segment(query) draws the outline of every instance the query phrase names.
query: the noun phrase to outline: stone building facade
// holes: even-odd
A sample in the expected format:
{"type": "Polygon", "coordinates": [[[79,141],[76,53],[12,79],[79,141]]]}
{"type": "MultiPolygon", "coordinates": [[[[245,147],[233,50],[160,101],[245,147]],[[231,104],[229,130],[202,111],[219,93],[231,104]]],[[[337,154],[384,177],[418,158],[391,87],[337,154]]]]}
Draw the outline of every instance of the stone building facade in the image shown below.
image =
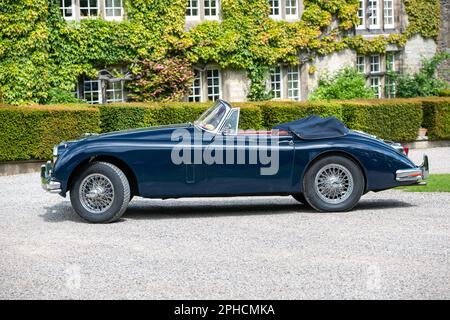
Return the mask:
{"type": "MultiPolygon", "coordinates": [[[[354,66],[366,77],[367,85],[373,88],[379,98],[395,97],[395,87],[387,76],[388,71],[400,72],[411,72],[419,69],[422,58],[430,58],[439,50],[449,50],[448,18],[450,14],[449,0],[441,0],[441,33],[437,43],[433,40],[415,36],[408,40],[405,47],[389,46],[385,54],[358,55],[355,51],[347,49],[324,56],[319,56],[313,61],[298,65],[274,65],[267,75],[267,87],[272,93],[275,99],[306,100],[309,93],[316,88],[320,77],[334,72],[345,66],[354,66]],[[309,72],[314,65],[315,72],[309,72]]],[[[191,88],[191,93],[185,101],[204,102],[220,98],[233,102],[246,101],[251,83],[246,72],[242,70],[220,69],[216,64],[194,66],[195,79],[191,88]]],[[[408,24],[408,20],[402,0],[360,0],[358,13],[359,24],[353,31],[353,35],[360,35],[366,38],[403,32],[408,24]]],[[[77,20],[89,17],[101,17],[107,20],[124,20],[126,16],[122,0],[60,0],[61,13],[66,20],[77,20]]],[[[74,94],[90,103],[102,103],[126,101],[127,97],[124,81],[105,77],[97,79],[81,79],[74,94]]],[[[185,29],[189,29],[205,20],[220,20],[221,6],[220,0],[187,0],[185,29]]],[[[300,20],[303,12],[303,0],[268,0],[270,7],[270,18],[289,22],[300,20]]],[[[448,64],[440,70],[442,76],[449,80],[448,64]]]]}
{"type": "MultiPolygon", "coordinates": [[[[446,52],[450,53],[450,0],[441,0],[440,2],[441,6],[441,10],[440,15],[441,15],[440,32],[438,39],[438,51],[442,52],[446,52]]],[[[439,72],[440,77],[444,79],[450,83],[450,60],[445,61],[440,67],[439,72]]]]}

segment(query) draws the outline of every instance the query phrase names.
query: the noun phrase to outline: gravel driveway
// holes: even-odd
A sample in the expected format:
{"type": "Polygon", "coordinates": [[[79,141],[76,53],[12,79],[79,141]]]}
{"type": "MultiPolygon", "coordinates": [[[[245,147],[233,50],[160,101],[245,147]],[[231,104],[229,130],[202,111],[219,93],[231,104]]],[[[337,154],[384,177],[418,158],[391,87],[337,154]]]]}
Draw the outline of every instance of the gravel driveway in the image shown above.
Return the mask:
{"type": "Polygon", "coordinates": [[[297,299],[310,298],[389,298],[450,298],[450,194],[438,193],[409,193],[398,190],[367,194],[353,212],[346,213],[315,213],[289,197],[272,197],[220,199],[151,200],[135,199],[121,221],[107,225],[95,225],[82,222],[71,208],[69,201],[58,196],[44,193],[40,188],[38,174],[25,174],[0,178],[0,299],[28,298],[70,298],[192,299],[203,298],[297,299]]]}

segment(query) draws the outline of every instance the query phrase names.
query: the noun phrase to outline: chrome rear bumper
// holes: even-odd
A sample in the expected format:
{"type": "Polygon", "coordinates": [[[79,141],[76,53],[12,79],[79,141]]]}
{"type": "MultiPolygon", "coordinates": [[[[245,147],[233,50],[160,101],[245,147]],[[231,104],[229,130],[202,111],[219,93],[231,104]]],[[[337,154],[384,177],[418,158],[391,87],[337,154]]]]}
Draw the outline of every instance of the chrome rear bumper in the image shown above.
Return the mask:
{"type": "Polygon", "coordinates": [[[420,180],[424,180],[428,178],[429,172],[429,164],[427,155],[424,155],[423,163],[419,166],[415,168],[406,169],[398,170],[396,172],[396,181],[403,182],[409,182],[407,181],[413,182],[417,182],[420,180]]]}
{"type": "Polygon", "coordinates": [[[51,176],[52,172],[52,165],[51,161],[47,161],[47,163],[41,166],[41,185],[44,190],[53,193],[60,193],[61,191],[61,186],[60,182],[54,181],[51,176]]]}

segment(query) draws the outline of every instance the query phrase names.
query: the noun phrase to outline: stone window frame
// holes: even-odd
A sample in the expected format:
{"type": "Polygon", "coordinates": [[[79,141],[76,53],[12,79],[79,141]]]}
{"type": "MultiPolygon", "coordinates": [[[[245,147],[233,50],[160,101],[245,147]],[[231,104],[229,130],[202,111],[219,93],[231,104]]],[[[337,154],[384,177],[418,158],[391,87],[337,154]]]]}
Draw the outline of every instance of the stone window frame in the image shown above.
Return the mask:
{"type": "Polygon", "coordinates": [[[396,65],[397,65],[396,60],[396,53],[394,52],[388,52],[390,51],[386,52],[386,72],[393,71],[395,72],[397,70],[396,65]],[[391,60],[393,61],[390,61],[391,60]]]}
{"type": "Polygon", "coordinates": [[[209,21],[218,21],[220,20],[221,10],[221,1],[219,0],[197,0],[197,15],[187,15],[189,6],[191,2],[193,1],[189,0],[186,7],[185,18],[187,22],[191,21],[198,22],[206,20],[209,21]],[[216,14],[214,15],[206,15],[206,11],[208,7],[206,7],[206,2],[214,2],[216,5],[216,14]]]}
{"type": "Polygon", "coordinates": [[[391,82],[392,79],[388,76],[386,74],[384,81],[384,97],[387,98],[395,98],[396,96],[396,86],[395,82],[391,82]]]}
{"type": "Polygon", "coordinates": [[[371,54],[369,57],[369,68],[370,74],[377,74],[381,72],[381,55],[379,54],[371,54]],[[371,59],[376,58],[377,58],[377,62],[375,62],[371,59]],[[376,65],[376,69],[375,71],[375,67],[376,65]]]}
{"type": "Polygon", "coordinates": [[[106,16],[106,0],[96,0],[98,6],[94,7],[90,7],[90,0],[88,0],[88,7],[81,7],[81,0],[68,0],[71,2],[71,6],[66,6],[67,0],[59,0],[59,4],[60,12],[63,17],[66,21],[80,21],[84,19],[93,19],[102,18],[107,21],[122,21],[125,17],[124,1],[120,0],[122,5],[121,9],[121,16],[106,16]],[[81,8],[86,8],[90,11],[92,8],[96,8],[97,12],[97,15],[83,16],[81,14],[81,8]],[[71,16],[66,16],[65,8],[66,9],[69,8],[73,11],[71,16]]]}
{"type": "Polygon", "coordinates": [[[301,85],[301,78],[300,69],[298,65],[292,66],[292,65],[287,67],[287,99],[288,99],[296,101],[300,101],[301,97],[301,93],[300,89],[301,85]],[[289,78],[291,74],[296,74],[297,78],[293,80],[289,78]],[[297,86],[291,88],[290,84],[292,83],[290,82],[296,82],[297,86]],[[296,95],[291,95],[291,91],[296,91],[296,95]]]}
{"type": "Polygon", "coordinates": [[[59,2],[59,6],[60,12],[64,19],[67,20],[74,20],[75,18],[75,13],[74,4],[75,0],[60,0],[59,2]],[[66,15],[67,14],[68,14],[67,10],[70,10],[70,16],[66,15]],[[70,5],[66,5],[69,3],[70,1],[70,5]]]}
{"type": "Polygon", "coordinates": [[[110,21],[119,21],[123,19],[124,15],[124,0],[110,0],[108,1],[112,1],[112,6],[108,6],[107,3],[108,0],[104,0],[104,4],[103,8],[104,8],[103,12],[103,16],[105,20],[110,21]],[[113,11],[113,15],[112,16],[108,16],[107,14],[107,10],[111,10],[113,11]],[[115,10],[120,10],[120,14],[119,16],[115,15],[115,10]],[[120,1],[119,6],[116,6],[116,1],[120,1]]]}
{"type": "Polygon", "coordinates": [[[219,93],[213,95],[218,95],[216,99],[222,99],[223,95],[223,72],[221,68],[214,64],[212,65],[208,65],[205,67],[194,67],[194,72],[198,81],[199,78],[199,86],[197,86],[199,92],[196,96],[192,94],[195,84],[195,78],[189,89],[189,94],[183,99],[188,102],[201,102],[216,101],[211,99],[210,99],[208,77],[208,71],[218,71],[218,78],[219,82],[217,86],[219,93]]]}
{"type": "Polygon", "coordinates": [[[380,0],[368,0],[368,6],[367,10],[368,14],[369,29],[372,30],[376,29],[380,29],[380,0]],[[375,14],[372,13],[376,12],[375,13],[375,14]],[[375,24],[374,22],[375,19],[375,24]]]}
{"type": "Polygon", "coordinates": [[[356,26],[356,29],[365,29],[366,17],[366,6],[365,4],[366,0],[360,0],[357,14],[360,21],[359,25],[356,26]]]}
{"type": "Polygon", "coordinates": [[[268,91],[271,91],[273,87],[272,77],[274,68],[279,68],[280,72],[279,71],[280,77],[280,86],[279,90],[281,96],[272,98],[272,100],[287,100],[285,99],[296,101],[300,101],[302,97],[302,93],[301,88],[302,90],[301,65],[284,65],[280,64],[272,67],[269,72],[266,79],[266,87],[268,91]],[[297,84],[297,88],[290,88],[290,83],[289,74],[291,68],[295,68],[298,75],[296,80],[297,84]],[[296,99],[290,98],[290,94],[291,90],[296,90],[297,94],[296,99]]]}
{"type": "Polygon", "coordinates": [[[203,82],[202,79],[202,73],[200,70],[194,69],[194,80],[191,86],[190,87],[189,92],[190,92],[187,98],[188,103],[189,102],[203,102],[202,87],[203,82]]]}
{"type": "Polygon", "coordinates": [[[107,103],[121,102],[125,102],[124,80],[121,80],[117,81],[104,81],[106,82],[105,93],[105,97],[104,101],[107,103]],[[120,95],[120,99],[116,99],[115,96],[115,91],[119,91],[120,95]],[[112,98],[108,98],[109,94],[111,94],[111,92],[113,96],[112,98]],[[120,87],[121,88],[116,88],[117,83],[118,85],[119,83],[120,87]]]}
{"type": "Polygon", "coordinates": [[[186,20],[200,20],[200,2],[203,0],[188,0],[185,16],[186,16],[186,20]],[[194,9],[196,12],[196,14],[193,13],[194,9]],[[194,3],[195,1],[196,5],[194,7],[194,3]]]}
{"type": "Polygon", "coordinates": [[[96,4],[95,6],[91,6],[91,1],[93,0],[77,0],[76,2],[78,5],[78,10],[76,10],[79,15],[79,18],[82,19],[97,17],[99,16],[101,11],[100,4],[101,0],[94,0],[96,4]],[[84,17],[81,13],[83,9],[84,10],[89,13],[85,16],[84,17]],[[95,10],[96,14],[91,14],[91,12],[94,12],[95,10]],[[82,5],[83,3],[87,3],[83,6],[82,5]]]}
{"type": "Polygon", "coordinates": [[[301,16],[300,12],[303,12],[303,1],[299,0],[294,0],[296,5],[296,14],[289,14],[289,15],[286,13],[287,9],[287,1],[291,1],[292,0],[274,0],[272,1],[268,0],[270,8],[271,8],[272,3],[275,1],[278,3],[278,8],[279,14],[277,15],[273,15],[269,13],[269,17],[274,20],[278,20],[293,21],[300,20],[301,16]]]}
{"type": "Polygon", "coordinates": [[[357,31],[361,31],[365,30],[372,31],[382,30],[391,31],[397,28],[400,28],[401,23],[401,19],[398,15],[401,10],[402,5],[401,0],[360,0],[359,2],[357,15],[360,19],[360,23],[354,27],[357,31]],[[370,14],[371,12],[369,4],[374,2],[376,3],[377,23],[371,25],[371,19],[370,14]],[[392,23],[385,24],[385,14],[389,13],[385,7],[386,2],[391,4],[390,11],[392,19],[392,23]]]}
{"type": "Polygon", "coordinates": [[[83,78],[82,83],[83,92],[82,93],[83,100],[90,104],[101,104],[103,101],[103,94],[102,89],[103,85],[102,84],[102,80],[99,79],[83,78]],[[96,84],[97,88],[96,90],[92,89],[94,88],[94,84],[96,84]],[[93,98],[96,93],[97,95],[97,99],[93,99],[93,98]],[[87,90],[87,85],[89,85],[89,90],[87,90]],[[87,97],[88,94],[90,98],[87,97]]]}
{"type": "Polygon", "coordinates": [[[382,93],[381,76],[376,75],[378,76],[370,76],[369,79],[370,83],[370,87],[373,89],[376,88],[376,90],[374,90],[376,95],[376,98],[380,98],[382,97],[382,93]],[[374,84],[374,80],[376,80],[377,84],[375,86],[374,84]]]}
{"type": "Polygon", "coordinates": [[[206,90],[207,101],[215,101],[222,98],[222,79],[221,70],[218,68],[208,68],[205,73],[206,75],[206,82],[207,92],[206,90]],[[217,76],[213,74],[209,75],[209,73],[214,73],[217,72],[217,76]],[[218,80],[216,85],[214,80],[218,80]],[[212,89],[212,93],[210,93],[210,88],[212,89]],[[212,81],[212,85],[211,83],[210,81],[212,81]],[[217,89],[217,93],[216,91],[215,89],[217,89]]]}
{"type": "Polygon", "coordinates": [[[398,72],[401,61],[399,58],[399,51],[394,50],[392,51],[388,51],[384,54],[373,54],[365,55],[357,54],[355,64],[358,70],[358,59],[362,58],[364,62],[364,72],[362,73],[366,79],[366,84],[371,88],[371,77],[379,77],[379,82],[380,89],[379,96],[380,98],[384,97],[388,98],[395,97],[395,84],[393,84],[394,88],[394,93],[387,94],[388,87],[390,86],[389,72],[398,72]],[[371,71],[371,56],[379,56],[379,71],[371,71]],[[391,63],[389,61],[390,59],[392,62],[392,68],[390,67],[391,63]]]}
{"type": "Polygon", "coordinates": [[[269,84],[271,92],[274,93],[274,95],[273,100],[282,99],[284,89],[283,82],[283,71],[281,66],[276,66],[271,68],[270,73],[270,77],[269,84]],[[278,79],[274,78],[278,76],[278,79]],[[274,87],[278,87],[275,90],[274,87]],[[275,95],[275,92],[279,93],[275,95]]]}
{"type": "Polygon", "coordinates": [[[357,69],[359,73],[365,74],[366,72],[366,56],[364,55],[357,55],[356,66],[357,69]],[[362,60],[362,64],[361,62],[360,60],[362,60]],[[362,68],[359,67],[363,66],[362,67],[362,68]]]}
{"type": "Polygon", "coordinates": [[[99,70],[97,77],[93,78],[90,78],[86,76],[80,76],[76,84],[74,95],[78,98],[84,100],[88,103],[95,104],[103,104],[115,102],[127,102],[127,93],[125,82],[129,80],[127,68],[124,66],[116,66],[115,68],[106,70],[99,70]],[[110,98],[111,92],[116,92],[120,89],[120,99],[110,98]],[[111,70],[114,70],[119,69],[124,76],[117,77],[111,70]],[[97,89],[92,91],[92,86],[87,86],[88,83],[97,83],[97,89]],[[94,93],[98,93],[98,98],[95,100],[91,99],[94,93]],[[117,89],[117,83],[120,83],[120,87],[117,89]],[[90,90],[86,90],[87,87],[90,90]]]}
{"type": "Polygon", "coordinates": [[[281,12],[282,12],[281,8],[281,4],[282,0],[269,0],[269,11],[270,9],[269,16],[274,19],[281,19],[281,12]],[[278,10],[278,13],[276,14],[273,13],[275,12],[273,11],[278,10]],[[277,4],[275,7],[275,3],[277,4]]]}
{"type": "Polygon", "coordinates": [[[394,29],[395,27],[395,7],[394,0],[383,0],[383,25],[384,29],[394,29]],[[389,18],[391,19],[391,23],[386,23],[386,19],[389,18]],[[387,3],[390,3],[390,8],[387,7],[387,3]],[[389,11],[390,9],[390,16],[386,15],[389,11]]]}

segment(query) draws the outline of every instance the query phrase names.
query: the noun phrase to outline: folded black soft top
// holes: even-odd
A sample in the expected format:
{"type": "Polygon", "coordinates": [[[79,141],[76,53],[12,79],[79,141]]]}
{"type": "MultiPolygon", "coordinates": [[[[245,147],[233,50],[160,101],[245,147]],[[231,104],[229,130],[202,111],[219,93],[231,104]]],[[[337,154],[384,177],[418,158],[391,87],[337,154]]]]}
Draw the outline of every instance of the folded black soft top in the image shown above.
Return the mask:
{"type": "Polygon", "coordinates": [[[274,129],[285,130],[290,131],[302,139],[316,139],[333,138],[337,137],[344,136],[350,131],[341,121],[334,117],[330,117],[322,118],[315,115],[311,115],[311,116],[293,121],[281,124],[275,126],[274,129]]]}

